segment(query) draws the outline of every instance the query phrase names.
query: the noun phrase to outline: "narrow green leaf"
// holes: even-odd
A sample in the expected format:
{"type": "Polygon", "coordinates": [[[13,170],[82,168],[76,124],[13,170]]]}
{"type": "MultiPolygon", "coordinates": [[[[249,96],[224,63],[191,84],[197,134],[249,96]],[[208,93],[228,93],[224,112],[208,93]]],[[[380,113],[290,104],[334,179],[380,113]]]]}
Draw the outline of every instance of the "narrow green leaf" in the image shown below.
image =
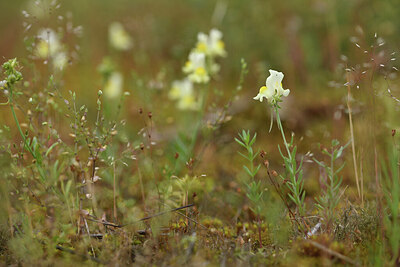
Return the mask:
{"type": "Polygon", "coordinates": [[[47,150],[45,154],[45,157],[47,157],[50,152],[51,152],[53,148],[60,144],[59,142],[56,142],[52,144],[47,150]]]}

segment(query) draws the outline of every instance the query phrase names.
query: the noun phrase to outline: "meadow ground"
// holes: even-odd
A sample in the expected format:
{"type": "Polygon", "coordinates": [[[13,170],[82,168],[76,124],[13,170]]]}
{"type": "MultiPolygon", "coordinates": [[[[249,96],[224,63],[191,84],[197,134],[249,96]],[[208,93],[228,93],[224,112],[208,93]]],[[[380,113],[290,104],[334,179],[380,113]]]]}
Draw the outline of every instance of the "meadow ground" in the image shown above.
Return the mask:
{"type": "Polygon", "coordinates": [[[245,266],[249,265],[314,266],[350,265],[373,266],[392,266],[400,264],[399,106],[400,96],[397,53],[400,40],[400,18],[396,0],[293,0],[289,1],[193,0],[117,0],[60,1],[54,0],[0,1],[0,169],[0,263],[13,266],[130,265],[245,266]]]}

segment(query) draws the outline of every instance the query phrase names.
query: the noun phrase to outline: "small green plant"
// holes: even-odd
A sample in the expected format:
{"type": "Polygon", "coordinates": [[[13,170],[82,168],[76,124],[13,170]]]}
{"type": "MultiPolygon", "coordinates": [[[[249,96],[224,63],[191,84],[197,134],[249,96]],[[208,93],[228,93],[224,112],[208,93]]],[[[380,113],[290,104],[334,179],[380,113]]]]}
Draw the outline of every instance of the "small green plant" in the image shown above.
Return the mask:
{"type": "Polygon", "coordinates": [[[285,148],[287,152],[287,156],[283,153],[279,145],[278,146],[279,151],[281,156],[284,161],[285,167],[285,176],[279,175],[284,181],[289,180],[285,183],[290,192],[288,195],[289,197],[297,207],[299,215],[302,217],[305,215],[306,209],[304,199],[305,199],[305,195],[302,164],[303,166],[303,159],[302,157],[298,165],[296,158],[297,147],[292,145],[294,145],[294,134],[291,138],[290,143],[287,142],[279,114],[279,107],[278,103],[274,103],[274,109],[276,116],[276,121],[279,129],[280,129],[285,148]],[[292,150],[289,149],[293,146],[292,150]]]}
{"type": "MultiPolygon", "coordinates": [[[[287,154],[285,156],[278,144],[278,147],[280,154],[284,161],[285,167],[285,176],[279,176],[284,180],[287,187],[290,191],[288,195],[298,209],[298,213],[300,217],[304,217],[306,209],[304,200],[305,196],[303,174],[302,163],[303,165],[303,157],[298,165],[297,163],[296,158],[297,147],[293,143],[293,134],[290,143],[287,142],[280,117],[279,111],[280,107],[278,103],[282,102],[282,96],[288,96],[291,90],[282,88],[282,82],[284,75],[283,73],[274,70],[270,70],[270,75],[266,81],[266,85],[261,87],[257,96],[252,99],[262,102],[264,98],[266,98],[271,109],[275,113],[277,124],[282,136],[282,137],[287,154]]],[[[271,122],[270,131],[271,129],[273,120],[271,111],[271,122]]]]}
{"type": "Polygon", "coordinates": [[[240,139],[236,138],[235,139],[236,142],[242,146],[247,150],[247,155],[244,154],[240,152],[238,152],[239,154],[250,162],[249,166],[245,166],[245,164],[243,167],[247,174],[253,179],[254,179],[261,166],[260,164],[255,167],[254,165],[254,161],[258,154],[259,153],[254,153],[254,151],[251,146],[255,143],[257,134],[255,133],[253,137],[251,138],[249,131],[242,130],[242,131],[241,135],[239,132],[239,135],[240,139]]]}
{"type": "Polygon", "coordinates": [[[322,183],[324,187],[321,195],[316,198],[316,206],[322,215],[326,224],[328,231],[330,230],[333,221],[335,217],[335,211],[338,205],[343,192],[341,192],[340,187],[342,183],[342,177],[339,176],[339,172],[345,167],[345,163],[336,168],[335,163],[342,155],[344,150],[348,145],[349,143],[341,147],[338,140],[332,140],[330,151],[325,148],[321,150],[323,154],[329,157],[329,164],[322,161],[318,161],[317,159],[313,158],[314,161],[325,170],[326,177],[322,177],[322,183]]]}
{"type": "Polygon", "coordinates": [[[252,138],[249,131],[242,130],[241,135],[239,132],[239,138],[241,139],[235,138],[236,142],[247,150],[247,155],[240,152],[238,152],[242,157],[248,160],[248,165],[243,165],[243,168],[250,177],[250,181],[245,183],[247,190],[246,196],[250,201],[251,205],[250,208],[256,215],[258,220],[259,240],[259,244],[262,248],[261,229],[261,220],[260,215],[262,211],[263,203],[262,199],[263,193],[261,186],[261,181],[256,181],[255,178],[262,164],[255,165],[254,161],[259,153],[257,152],[255,153],[252,147],[256,140],[256,132],[252,138]]]}
{"type": "Polygon", "coordinates": [[[9,92],[7,94],[8,98],[8,102],[7,102],[10,106],[11,112],[19,133],[23,141],[24,148],[30,153],[33,158],[40,177],[42,182],[45,183],[46,179],[46,175],[43,169],[42,162],[42,158],[39,150],[40,146],[35,136],[32,140],[22,131],[21,126],[15,112],[14,106],[15,104],[14,98],[21,93],[14,89],[16,84],[23,79],[22,73],[18,71],[19,64],[16,58],[9,60],[2,65],[4,72],[5,80],[1,82],[4,84],[3,88],[9,92]]]}
{"type": "Polygon", "coordinates": [[[216,62],[217,58],[226,56],[225,45],[222,39],[223,33],[216,29],[211,29],[209,35],[202,32],[198,34],[198,39],[196,45],[191,51],[185,64],[181,69],[186,75],[185,79],[173,81],[168,95],[169,99],[176,102],[177,110],[197,112],[195,121],[191,115],[187,123],[194,122],[193,126],[187,128],[191,130],[187,133],[181,133],[176,142],[176,148],[181,155],[179,160],[175,161],[175,167],[176,173],[179,173],[184,163],[191,161],[195,156],[195,148],[198,140],[202,133],[202,129],[204,125],[204,116],[207,109],[207,104],[210,91],[210,85],[211,81],[220,70],[220,65],[216,62]]]}

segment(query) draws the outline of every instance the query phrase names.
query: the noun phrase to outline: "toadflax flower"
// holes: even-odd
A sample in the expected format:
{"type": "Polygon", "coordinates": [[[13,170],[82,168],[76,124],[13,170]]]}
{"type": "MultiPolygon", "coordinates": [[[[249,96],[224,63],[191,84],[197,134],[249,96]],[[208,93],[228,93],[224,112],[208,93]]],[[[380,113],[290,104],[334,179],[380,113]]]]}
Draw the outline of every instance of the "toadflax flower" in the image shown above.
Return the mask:
{"type": "Polygon", "coordinates": [[[133,47],[133,41],[131,37],[126,31],[121,23],[115,22],[113,22],[109,27],[109,41],[112,47],[118,50],[124,51],[128,50],[133,47]]]}
{"type": "Polygon", "coordinates": [[[198,40],[196,46],[195,51],[199,53],[203,53],[212,57],[217,56],[226,56],[225,45],[223,41],[222,40],[222,36],[223,36],[222,32],[216,29],[211,29],[209,35],[202,33],[202,32],[198,34],[198,40]]]}
{"type": "Polygon", "coordinates": [[[199,108],[199,102],[195,99],[194,95],[186,95],[182,97],[181,97],[178,102],[178,109],[183,110],[198,110],[199,108]]]}
{"type": "Polygon", "coordinates": [[[209,38],[210,54],[212,55],[219,56],[223,57],[226,56],[225,45],[222,39],[223,33],[216,29],[213,29],[210,31],[209,38]]]}
{"type": "Polygon", "coordinates": [[[62,51],[62,46],[59,38],[57,34],[51,29],[41,29],[38,34],[37,37],[39,41],[38,42],[35,48],[35,54],[40,58],[45,59],[49,57],[54,57],[61,49],[62,51]]]}
{"type": "Polygon", "coordinates": [[[282,84],[282,82],[284,75],[282,72],[280,72],[273,70],[269,70],[270,74],[270,75],[266,80],[266,85],[261,87],[259,92],[257,96],[252,99],[259,100],[262,102],[264,97],[271,103],[275,103],[279,101],[282,95],[286,97],[287,96],[289,95],[290,91],[289,89],[283,89],[282,84]]]}
{"type": "Polygon", "coordinates": [[[206,65],[206,58],[204,53],[195,52],[191,52],[189,56],[189,60],[186,63],[183,69],[183,70],[188,76],[189,80],[190,80],[195,83],[207,83],[210,79],[208,72],[207,74],[206,65]]]}
{"type": "Polygon", "coordinates": [[[184,95],[188,95],[193,93],[193,85],[191,81],[187,79],[183,79],[185,80],[177,80],[172,83],[172,87],[168,95],[170,99],[175,100],[176,100],[180,98],[184,95]]]}
{"type": "Polygon", "coordinates": [[[197,110],[199,107],[199,105],[195,98],[193,90],[193,86],[192,82],[188,79],[184,79],[184,80],[175,81],[172,83],[172,87],[168,95],[170,99],[174,100],[178,100],[178,108],[182,110],[197,110]]]}
{"type": "Polygon", "coordinates": [[[199,53],[203,53],[207,54],[209,50],[208,43],[208,37],[205,33],[201,32],[197,35],[198,39],[196,46],[195,51],[199,53]]]}
{"type": "Polygon", "coordinates": [[[123,77],[121,73],[117,72],[113,72],[110,76],[106,82],[106,83],[104,86],[104,94],[107,98],[112,99],[117,97],[121,95],[123,83],[123,77]]]}
{"type": "Polygon", "coordinates": [[[34,54],[39,58],[48,60],[48,58],[52,59],[53,67],[56,70],[63,70],[68,62],[68,56],[66,52],[65,53],[65,48],[62,44],[60,39],[57,33],[51,29],[40,29],[38,36],[37,34],[38,42],[35,47],[34,54]]]}

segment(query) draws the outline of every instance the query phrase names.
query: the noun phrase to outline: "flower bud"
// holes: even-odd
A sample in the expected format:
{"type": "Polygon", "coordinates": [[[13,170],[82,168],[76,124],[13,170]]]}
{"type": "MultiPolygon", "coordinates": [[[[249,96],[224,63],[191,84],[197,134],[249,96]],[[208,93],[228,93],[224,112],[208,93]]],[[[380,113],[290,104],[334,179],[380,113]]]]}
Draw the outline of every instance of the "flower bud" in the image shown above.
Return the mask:
{"type": "Polygon", "coordinates": [[[264,161],[264,165],[268,170],[269,166],[269,161],[267,160],[264,161]]]}
{"type": "Polygon", "coordinates": [[[8,77],[8,79],[9,83],[14,84],[17,80],[16,76],[14,74],[10,74],[8,77]]]}

